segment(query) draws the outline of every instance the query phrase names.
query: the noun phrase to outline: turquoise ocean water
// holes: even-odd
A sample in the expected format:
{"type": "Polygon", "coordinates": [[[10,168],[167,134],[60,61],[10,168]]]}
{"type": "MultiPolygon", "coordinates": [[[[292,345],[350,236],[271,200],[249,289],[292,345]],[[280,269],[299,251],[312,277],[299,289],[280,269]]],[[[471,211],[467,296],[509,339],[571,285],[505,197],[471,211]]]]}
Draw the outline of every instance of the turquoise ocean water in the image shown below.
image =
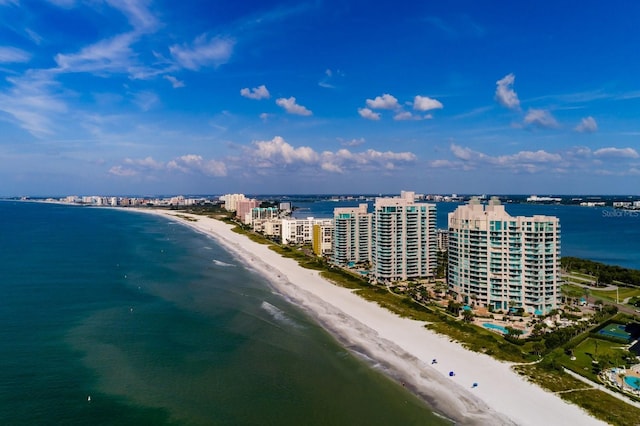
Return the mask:
{"type": "Polygon", "coordinates": [[[308,425],[445,424],[408,391],[352,355],[304,314],[272,291],[261,277],[247,270],[209,238],[161,218],[114,210],[0,201],[0,425],[308,425]]]}

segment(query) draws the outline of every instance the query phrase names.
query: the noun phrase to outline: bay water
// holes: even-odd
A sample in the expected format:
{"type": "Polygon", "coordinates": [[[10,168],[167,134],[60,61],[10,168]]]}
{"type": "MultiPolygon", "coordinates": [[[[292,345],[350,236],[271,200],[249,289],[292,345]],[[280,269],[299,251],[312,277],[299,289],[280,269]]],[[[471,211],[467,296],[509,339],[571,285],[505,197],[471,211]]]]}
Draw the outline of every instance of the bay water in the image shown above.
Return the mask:
{"type": "MultiPolygon", "coordinates": [[[[576,205],[555,205],[523,203],[505,203],[505,210],[512,216],[523,216],[544,215],[555,216],[560,219],[561,231],[561,256],[579,257],[613,265],[636,269],[640,269],[640,210],[634,211],[614,209],[610,207],[588,207],[576,205]]],[[[311,217],[324,218],[333,216],[333,209],[337,207],[356,207],[360,201],[333,201],[324,200],[311,202],[298,202],[293,204],[299,208],[294,214],[298,218],[311,217]]],[[[448,228],[447,219],[448,213],[452,212],[463,203],[449,202],[437,202],[436,206],[437,218],[437,228],[444,229],[448,228]]],[[[373,202],[369,201],[369,211],[372,211],[373,202]]]]}

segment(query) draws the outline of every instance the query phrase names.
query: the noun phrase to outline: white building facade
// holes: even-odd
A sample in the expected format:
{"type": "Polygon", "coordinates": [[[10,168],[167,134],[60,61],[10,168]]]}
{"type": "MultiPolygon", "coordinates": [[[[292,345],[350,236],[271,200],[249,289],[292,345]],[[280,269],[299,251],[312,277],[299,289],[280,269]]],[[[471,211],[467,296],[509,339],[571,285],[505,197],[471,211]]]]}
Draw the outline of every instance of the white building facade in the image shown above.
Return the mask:
{"type": "Polygon", "coordinates": [[[415,193],[403,191],[400,197],[384,198],[379,198],[375,200],[372,224],[372,268],[371,272],[374,279],[379,282],[405,281],[431,277],[435,275],[437,257],[436,222],[436,204],[415,203],[415,193]]]}
{"type": "Polygon", "coordinates": [[[529,313],[540,315],[557,308],[560,291],[560,224],[558,218],[549,216],[511,217],[497,198],[492,198],[486,207],[474,198],[467,205],[461,206],[448,215],[449,236],[448,255],[448,287],[461,298],[463,302],[503,311],[520,308],[529,313]]]}
{"type": "Polygon", "coordinates": [[[333,219],[316,219],[311,217],[304,219],[282,219],[281,224],[281,240],[282,244],[295,244],[300,245],[310,243],[313,241],[313,226],[317,224],[320,225],[333,225],[333,219]]]}
{"type": "Polygon", "coordinates": [[[365,202],[357,207],[352,207],[338,208],[334,209],[334,225],[332,254],[332,261],[337,265],[342,266],[346,266],[352,263],[358,263],[371,262],[372,258],[372,221],[373,215],[368,212],[368,206],[365,202]]]}

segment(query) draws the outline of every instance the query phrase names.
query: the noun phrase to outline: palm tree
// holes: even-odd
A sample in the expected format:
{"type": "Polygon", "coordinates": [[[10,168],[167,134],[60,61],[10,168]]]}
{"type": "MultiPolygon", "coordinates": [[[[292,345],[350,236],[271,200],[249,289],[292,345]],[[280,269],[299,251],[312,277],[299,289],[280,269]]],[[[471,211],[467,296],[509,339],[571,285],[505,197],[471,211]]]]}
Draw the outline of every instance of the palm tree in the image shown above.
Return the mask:
{"type": "Polygon", "coordinates": [[[465,310],[467,309],[463,310],[463,319],[464,321],[469,323],[473,321],[474,316],[473,312],[470,310],[465,310]]]}

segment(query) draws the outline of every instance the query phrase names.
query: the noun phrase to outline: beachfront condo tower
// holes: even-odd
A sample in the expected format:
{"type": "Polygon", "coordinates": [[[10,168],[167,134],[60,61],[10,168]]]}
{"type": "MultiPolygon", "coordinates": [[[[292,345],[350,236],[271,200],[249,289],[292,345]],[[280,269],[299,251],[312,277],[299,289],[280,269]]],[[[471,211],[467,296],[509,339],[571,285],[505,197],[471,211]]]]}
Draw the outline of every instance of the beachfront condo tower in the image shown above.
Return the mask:
{"type": "Polygon", "coordinates": [[[371,237],[372,233],[372,214],[368,212],[368,205],[365,202],[357,207],[334,208],[334,232],[333,236],[332,259],[333,263],[340,266],[346,266],[365,263],[370,264],[372,253],[371,237]]]}
{"type": "Polygon", "coordinates": [[[537,215],[530,217],[511,217],[495,196],[486,206],[473,197],[467,205],[459,207],[448,215],[449,238],[448,261],[448,277],[449,289],[459,296],[465,304],[483,306],[498,311],[512,311],[520,308],[529,313],[538,315],[545,314],[558,307],[560,264],[560,223],[557,217],[537,215]]]}
{"type": "Polygon", "coordinates": [[[372,265],[371,272],[376,282],[389,282],[413,280],[431,277],[435,274],[437,253],[436,218],[436,204],[416,203],[414,192],[403,191],[400,197],[375,198],[373,217],[372,248],[372,265]]]}

